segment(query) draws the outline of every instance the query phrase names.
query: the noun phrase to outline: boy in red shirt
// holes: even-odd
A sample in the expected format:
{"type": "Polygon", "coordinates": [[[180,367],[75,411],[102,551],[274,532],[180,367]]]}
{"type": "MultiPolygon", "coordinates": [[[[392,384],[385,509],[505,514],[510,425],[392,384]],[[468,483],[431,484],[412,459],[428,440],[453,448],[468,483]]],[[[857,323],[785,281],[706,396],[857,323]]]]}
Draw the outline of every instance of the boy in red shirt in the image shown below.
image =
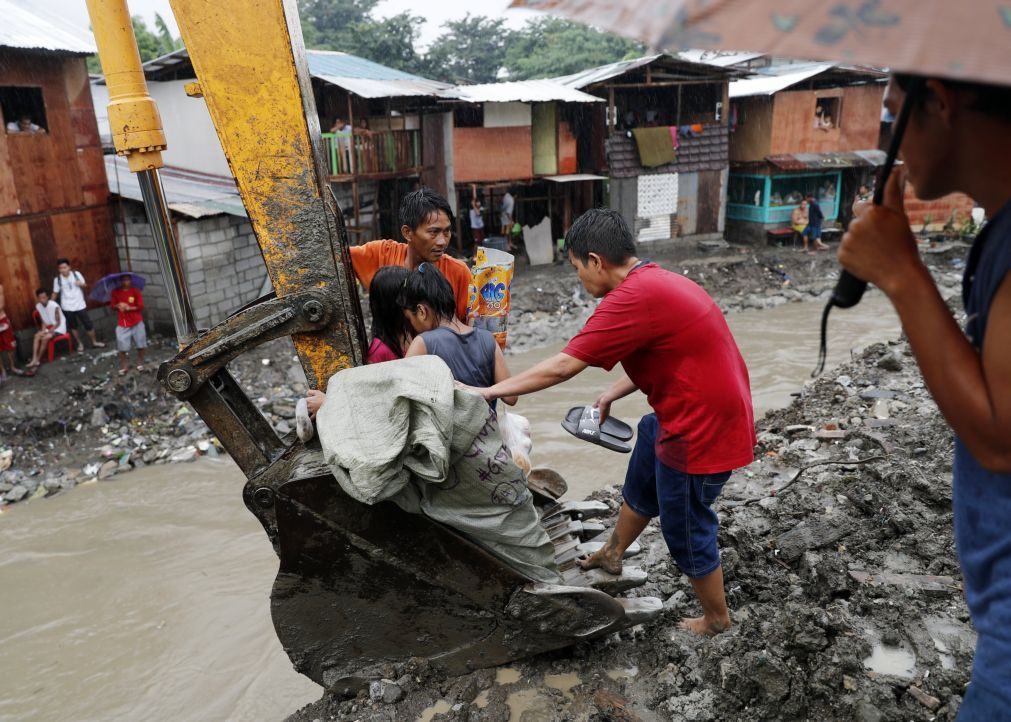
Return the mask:
{"type": "Polygon", "coordinates": [[[140,290],[132,286],[132,277],[128,274],[123,274],[120,278],[120,286],[112,291],[110,305],[118,311],[118,324],[116,330],[116,339],[120,365],[119,376],[125,375],[129,369],[128,354],[132,344],[137,348],[137,371],[144,371],[144,359],[147,342],[146,331],[142,316],[143,305],[143,297],[140,290]]]}
{"type": "Polygon", "coordinates": [[[610,370],[620,361],[626,374],[597,399],[601,423],[608,415],[611,403],[641,389],[655,412],[642,418],[623,489],[624,502],[615,528],[604,548],[581,563],[586,568],[598,567],[620,574],[624,551],[639,535],[652,517],[659,516],[662,533],[674,560],[690,580],[703,608],[703,617],[682,620],[681,628],[700,634],[713,635],[730,627],[717,542],[718,519],[711,507],[733,470],[751,462],[756,441],[748,372],[721,311],[704,290],[684,277],[637,258],[632,235],[622,217],[615,211],[594,209],[577,218],[566,237],[569,256],[585,289],[601,301],[593,315],[562,352],[523,373],[479,391],[487,399],[531,393],[564,382],[590,365],[610,370]]]}

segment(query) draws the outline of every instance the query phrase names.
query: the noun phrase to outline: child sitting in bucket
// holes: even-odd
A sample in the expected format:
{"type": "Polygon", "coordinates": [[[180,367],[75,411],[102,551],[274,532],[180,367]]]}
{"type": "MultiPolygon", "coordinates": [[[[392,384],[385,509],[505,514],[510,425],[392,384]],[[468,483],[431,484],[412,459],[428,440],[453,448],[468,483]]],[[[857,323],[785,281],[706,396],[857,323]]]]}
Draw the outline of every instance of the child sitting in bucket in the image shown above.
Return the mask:
{"type": "MultiPolygon", "coordinates": [[[[487,330],[471,327],[460,321],[455,312],[456,303],[451,285],[433,264],[422,263],[417,270],[409,274],[400,292],[398,303],[416,335],[407,350],[405,357],[429,354],[437,356],[447,364],[456,380],[469,386],[485,387],[510,378],[503,354],[493,335],[487,330]]],[[[505,396],[501,398],[507,405],[515,405],[517,396],[505,396]]]]}
{"type": "MultiPolygon", "coordinates": [[[[369,303],[371,319],[370,329],[372,337],[366,359],[366,364],[374,364],[403,358],[412,336],[411,329],[398,303],[399,295],[409,274],[406,268],[399,266],[387,266],[378,270],[372,279],[369,289],[369,303]]],[[[301,419],[303,415],[296,409],[296,421],[304,427],[308,424],[308,418],[313,418],[326,397],[324,392],[310,388],[305,399],[305,420],[301,419]]]]}

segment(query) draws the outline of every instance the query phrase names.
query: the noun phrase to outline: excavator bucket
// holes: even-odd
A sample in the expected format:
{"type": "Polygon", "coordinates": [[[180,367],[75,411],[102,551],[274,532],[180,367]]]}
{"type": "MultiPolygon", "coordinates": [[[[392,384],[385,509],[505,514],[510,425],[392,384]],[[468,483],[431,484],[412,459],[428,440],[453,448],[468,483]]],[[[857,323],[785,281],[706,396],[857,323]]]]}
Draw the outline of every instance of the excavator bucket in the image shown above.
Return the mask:
{"type": "Polygon", "coordinates": [[[294,0],[172,0],[171,4],[198,78],[187,90],[206,102],[259,242],[276,293],[251,304],[197,338],[158,370],[167,389],[191,403],[247,475],[243,501],[260,522],[279,556],[279,569],[270,600],[276,632],[297,670],[332,691],[350,691],[410,658],[424,658],[450,675],[495,665],[614,632],[656,617],[662,608],[658,599],[613,596],[645,582],[645,574],[628,566],[621,576],[582,571],[574,560],[604,528],[596,519],[608,511],[601,503],[558,501],[566,486],[560,475],[544,470],[534,475],[533,486],[565,585],[535,583],[451,528],[387,502],[367,506],[345,495],[323,460],[319,444],[279,438],[227,369],[227,362],[269,340],[291,336],[311,387],[323,389],[334,372],[363,362],[364,332],[343,218],[330,190],[320,151],[319,129],[294,0]]]}

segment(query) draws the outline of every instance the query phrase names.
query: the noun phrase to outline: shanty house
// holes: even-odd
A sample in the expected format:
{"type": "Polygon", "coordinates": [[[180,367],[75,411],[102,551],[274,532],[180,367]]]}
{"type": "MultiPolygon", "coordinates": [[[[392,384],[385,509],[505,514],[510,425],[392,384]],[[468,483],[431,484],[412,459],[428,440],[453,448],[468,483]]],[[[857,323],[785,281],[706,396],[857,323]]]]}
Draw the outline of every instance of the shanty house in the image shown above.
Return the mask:
{"type": "MultiPolygon", "coordinates": [[[[421,182],[446,193],[451,185],[447,179],[446,154],[452,120],[447,109],[438,104],[437,93],[449,86],[342,52],[307,50],[307,58],[332,186],[346,219],[352,242],[397,234],[396,214],[402,195],[421,182]]],[[[169,145],[164,157],[167,166],[218,176],[231,176],[230,170],[204,102],[185,95],[185,86],[196,78],[186,48],[144,63],[150,93],[158,104],[169,145]]]]}
{"type": "MultiPolygon", "coordinates": [[[[514,218],[528,229],[524,231],[528,254],[534,263],[550,261],[552,240],[564,234],[574,216],[602,202],[604,177],[594,172],[600,164],[593,154],[594,121],[603,122],[602,100],[547,79],[457,86],[442,93],[442,97],[453,103],[452,170],[458,207],[468,211],[475,191],[483,203],[485,227],[490,237],[500,233],[500,211],[504,194],[510,191],[515,200],[514,218]]],[[[460,212],[462,228],[470,238],[469,225],[462,227],[467,214],[460,212]]]]}
{"type": "Polygon", "coordinates": [[[553,80],[607,101],[590,124],[592,131],[584,142],[592,145],[585,155],[591,170],[609,176],[609,207],[619,210],[633,228],[638,243],[663,244],[679,238],[697,240],[722,239],[729,160],[728,117],[728,83],[731,78],[743,76],[743,71],[662,54],[613,63],[553,80]]]}
{"type": "MultiPolygon", "coordinates": [[[[814,195],[827,218],[830,237],[845,228],[851,218],[853,203],[861,185],[872,188],[878,168],[883,164],[893,119],[882,109],[885,73],[869,67],[796,62],[771,64],[758,69],[752,77],[731,83],[731,176],[727,236],[733,241],[758,242],[787,236],[790,217],[801,196],[814,195]]],[[[919,229],[929,223],[933,229],[969,219],[974,202],[961,193],[930,201],[920,201],[907,186],[906,211],[914,228],[919,229]]]]}
{"type": "Polygon", "coordinates": [[[307,57],[333,185],[338,201],[345,212],[352,239],[365,241],[380,237],[399,237],[398,211],[401,198],[420,184],[428,185],[451,198],[452,168],[449,162],[452,116],[437,98],[449,85],[398,70],[343,52],[308,50],[307,57]]]}
{"type": "MultiPolygon", "coordinates": [[[[57,258],[65,257],[92,282],[119,269],[108,204],[105,170],[89,85],[85,56],[96,51],[91,41],[5,0],[0,0],[0,283],[5,289],[5,306],[15,328],[30,338],[36,287],[52,288],[57,258]]],[[[101,313],[94,320],[102,322],[101,313]]]]}
{"type": "Polygon", "coordinates": [[[731,160],[732,164],[728,205],[728,239],[743,242],[765,242],[766,233],[788,228],[793,209],[807,196],[815,196],[829,223],[845,221],[860,184],[872,185],[874,173],[885,159],[879,143],[884,74],[871,68],[844,67],[826,63],[773,65],[748,78],[730,83],[731,160]]]}
{"type": "MultiPolygon", "coordinates": [[[[232,177],[204,173],[166,166],[160,174],[177,239],[195,321],[200,328],[208,328],[238,309],[272,290],[258,243],[232,177]]],[[[137,176],[130,172],[125,159],[110,154],[105,159],[121,266],[147,278],[145,290],[145,313],[147,326],[165,334],[174,333],[164,278],[159,267],[155,243],[145,212],[137,176]]]]}

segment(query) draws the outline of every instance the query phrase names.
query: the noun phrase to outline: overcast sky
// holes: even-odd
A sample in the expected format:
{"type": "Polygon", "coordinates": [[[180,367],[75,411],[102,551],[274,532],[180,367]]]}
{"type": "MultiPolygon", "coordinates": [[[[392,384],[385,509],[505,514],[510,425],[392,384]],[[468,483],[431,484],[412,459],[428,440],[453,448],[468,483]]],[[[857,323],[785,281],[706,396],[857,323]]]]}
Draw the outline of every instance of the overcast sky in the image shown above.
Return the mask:
{"type": "MultiPolygon", "coordinates": [[[[382,0],[377,9],[377,15],[388,16],[407,11],[427,19],[421,30],[421,42],[426,45],[439,35],[441,26],[446,20],[463,17],[468,11],[476,15],[473,0],[382,0]]],[[[84,31],[88,30],[89,22],[85,0],[45,0],[44,4],[37,0],[12,0],[38,14],[61,18],[84,31]]],[[[174,34],[178,36],[178,29],[172,14],[169,0],[127,0],[132,14],[143,16],[149,27],[153,28],[155,14],[161,14],[174,34]]],[[[510,27],[520,27],[534,12],[508,9],[509,0],[483,0],[480,15],[504,18],[510,27]]],[[[236,21],[241,23],[241,14],[236,21]]]]}

